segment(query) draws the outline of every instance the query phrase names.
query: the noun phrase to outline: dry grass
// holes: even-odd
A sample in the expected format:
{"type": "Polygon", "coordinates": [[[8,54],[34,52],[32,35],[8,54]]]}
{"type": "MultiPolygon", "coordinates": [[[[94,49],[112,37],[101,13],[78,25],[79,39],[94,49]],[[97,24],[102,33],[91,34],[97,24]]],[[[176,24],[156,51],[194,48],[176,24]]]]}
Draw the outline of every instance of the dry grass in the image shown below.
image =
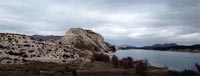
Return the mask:
{"type": "Polygon", "coordinates": [[[29,62],[31,63],[23,64],[0,64],[0,76],[52,76],[50,75],[57,76],[55,75],[64,76],[69,75],[71,74],[70,69],[70,65],[62,64],[53,63],[39,62],[29,62]]]}
{"type": "MultiPolygon", "coordinates": [[[[40,62],[30,62],[32,63],[22,64],[18,64],[20,65],[14,64],[11,65],[7,64],[0,64],[0,76],[72,76],[71,69],[72,66],[71,65],[63,64],[52,63],[40,62]]],[[[93,63],[86,63],[80,64],[80,70],[77,70],[78,76],[138,76],[136,75],[135,74],[135,70],[134,68],[130,69],[115,68],[113,64],[109,62],[102,62],[96,61],[93,63]]],[[[168,70],[159,68],[149,67],[148,69],[147,76],[168,76],[168,70]]]]}

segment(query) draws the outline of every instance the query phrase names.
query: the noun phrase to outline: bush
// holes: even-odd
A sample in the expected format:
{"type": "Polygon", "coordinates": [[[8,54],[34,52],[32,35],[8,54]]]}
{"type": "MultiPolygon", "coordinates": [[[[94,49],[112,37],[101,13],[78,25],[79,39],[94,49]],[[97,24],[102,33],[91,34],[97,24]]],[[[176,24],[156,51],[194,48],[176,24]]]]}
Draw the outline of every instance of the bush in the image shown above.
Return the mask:
{"type": "Polygon", "coordinates": [[[135,73],[140,76],[146,76],[146,74],[148,66],[148,61],[146,60],[141,60],[142,61],[138,61],[136,64],[136,66],[135,73]]]}
{"type": "Polygon", "coordinates": [[[100,53],[93,53],[93,55],[92,60],[97,61],[101,61],[110,62],[110,59],[108,55],[102,53],[98,54],[100,53]]]}
{"type": "Polygon", "coordinates": [[[115,55],[113,55],[111,59],[111,60],[115,67],[118,67],[119,65],[119,61],[117,56],[115,55]]]}
{"type": "Polygon", "coordinates": [[[128,58],[122,58],[120,61],[120,66],[121,66],[125,69],[133,68],[133,59],[130,57],[126,57],[128,58]]]}
{"type": "Polygon", "coordinates": [[[129,67],[133,68],[133,62],[134,64],[132,57],[127,57],[128,65],[129,67]]]}

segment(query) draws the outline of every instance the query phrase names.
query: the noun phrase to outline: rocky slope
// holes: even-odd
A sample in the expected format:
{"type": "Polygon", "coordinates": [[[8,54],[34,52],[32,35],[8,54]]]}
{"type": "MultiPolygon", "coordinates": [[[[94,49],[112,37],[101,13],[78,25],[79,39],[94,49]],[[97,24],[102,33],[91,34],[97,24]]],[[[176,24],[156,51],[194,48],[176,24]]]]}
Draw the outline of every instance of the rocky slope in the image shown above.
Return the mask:
{"type": "Polygon", "coordinates": [[[103,40],[103,37],[100,35],[91,31],[78,28],[74,28],[72,29],[71,29],[66,33],[64,37],[54,40],[45,41],[41,41],[35,40],[25,35],[16,34],[6,33],[0,33],[0,63],[7,64],[19,64],[24,63],[31,60],[48,62],[65,63],[80,62],[84,61],[85,62],[89,62],[90,60],[90,58],[93,52],[108,52],[114,50],[111,45],[106,44],[103,40]]]}

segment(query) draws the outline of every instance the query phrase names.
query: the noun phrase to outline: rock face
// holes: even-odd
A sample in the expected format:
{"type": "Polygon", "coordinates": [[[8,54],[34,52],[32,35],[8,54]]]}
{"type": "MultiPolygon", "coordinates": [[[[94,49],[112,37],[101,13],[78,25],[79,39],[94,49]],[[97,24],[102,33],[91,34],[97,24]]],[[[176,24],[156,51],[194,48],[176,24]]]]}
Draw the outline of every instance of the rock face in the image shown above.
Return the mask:
{"type": "Polygon", "coordinates": [[[70,63],[75,61],[78,62],[83,62],[81,61],[89,62],[93,52],[104,52],[102,53],[108,52],[114,50],[112,45],[109,44],[104,42],[102,36],[89,30],[85,30],[80,28],[72,28],[66,33],[64,37],[58,39],[46,41],[41,41],[35,40],[25,35],[16,34],[6,33],[0,33],[0,63],[7,64],[19,64],[34,60],[37,61],[51,62],[62,63],[70,63]]]}
{"type": "Polygon", "coordinates": [[[67,31],[65,35],[62,39],[63,44],[71,45],[75,45],[73,46],[75,47],[82,50],[87,50],[99,52],[99,51],[102,52],[107,52],[116,50],[114,49],[115,48],[111,46],[105,42],[104,43],[104,39],[101,35],[94,32],[90,30],[85,30],[81,28],[72,28],[68,31],[67,31]]]}

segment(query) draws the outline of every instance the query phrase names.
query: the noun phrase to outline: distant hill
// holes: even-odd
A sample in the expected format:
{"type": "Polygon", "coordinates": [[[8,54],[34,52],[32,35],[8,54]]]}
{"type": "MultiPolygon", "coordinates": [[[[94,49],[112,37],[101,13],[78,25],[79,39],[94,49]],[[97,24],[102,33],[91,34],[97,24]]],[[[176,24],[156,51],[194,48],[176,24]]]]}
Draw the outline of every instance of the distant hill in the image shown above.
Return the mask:
{"type": "Polygon", "coordinates": [[[122,45],[117,47],[122,50],[129,49],[137,49],[137,47],[132,45],[122,45]]]}
{"type": "Polygon", "coordinates": [[[162,44],[155,44],[151,46],[143,46],[145,47],[149,48],[147,47],[151,48],[154,47],[152,48],[161,47],[166,47],[179,46],[175,43],[166,43],[162,44]]]}
{"type": "Polygon", "coordinates": [[[31,35],[33,36],[28,36],[35,40],[51,40],[61,38],[62,36],[49,35],[46,36],[42,35],[31,35]]]}
{"type": "Polygon", "coordinates": [[[172,51],[187,52],[193,52],[198,53],[199,52],[200,54],[200,44],[188,45],[190,46],[182,45],[178,45],[175,43],[169,43],[165,44],[156,44],[151,46],[147,46],[138,48],[139,49],[154,50],[167,51],[172,51]]]}
{"type": "Polygon", "coordinates": [[[149,46],[137,47],[128,45],[124,45],[120,46],[120,49],[124,50],[129,49],[139,49],[152,50],[167,51],[171,51],[186,52],[191,52],[200,53],[200,44],[188,45],[190,46],[183,45],[179,45],[175,43],[165,43],[163,44],[156,44],[149,46]]]}

